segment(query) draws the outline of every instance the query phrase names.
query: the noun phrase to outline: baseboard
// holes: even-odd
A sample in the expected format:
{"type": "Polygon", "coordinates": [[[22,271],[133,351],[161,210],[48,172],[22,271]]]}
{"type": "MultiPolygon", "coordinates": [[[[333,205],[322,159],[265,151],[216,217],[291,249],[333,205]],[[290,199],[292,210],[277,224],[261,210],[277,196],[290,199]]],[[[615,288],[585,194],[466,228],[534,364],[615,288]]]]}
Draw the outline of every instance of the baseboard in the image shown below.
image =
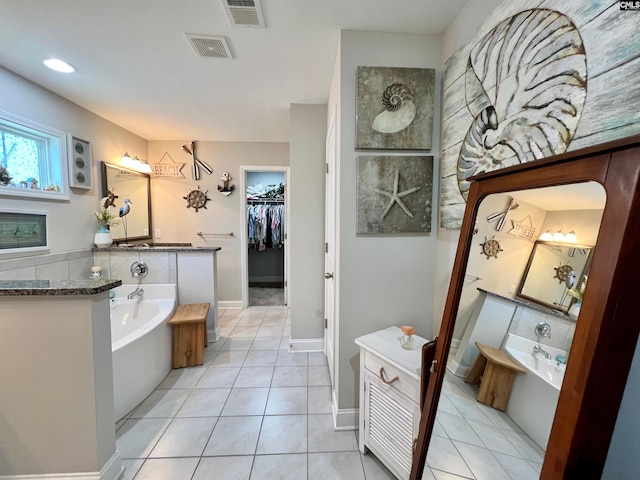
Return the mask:
{"type": "Polygon", "coordinates": [[[208,342],[216,342],[219,340],[220,336],[220,332],[219,327],[215,327],[217,328],[214,330],[208,330],[207,333],[207,338],[208,342]]]}
{"type": "Polygon", "coordinates": [[[358,409],[337,409],[339,410],[333,409],[334,429],[337,431],[350,431],[358,429],[358,413],[359,415],[358,409]]]}
{"type": "Polygon", "coordinates": [[[110,459],[106,463],[99,472],[64,473],[44,474],[10,475],[0,475],[0,480],[88,480],[117,480],[121,478],[125,470],[122,466],[119,452],[116,450],[110,459]]]}
{"type": "Polygon", "coordinates": [[[324,352],[325,345],[324,338],[318,339],[294,339],[290,338],[289,343],[289,352],[324,352]]]}
{"type": "Polygon", "coordinates": [[[241,300],[237,300],[239,301],[219,301],[217,302],[219,311],[221,309],[242,309],[243,305],[241,300]]]}
{"type": "Polygon", "coordinates": [[[460,346],[461,340],[459,339],[452,338],[449,353],[454,356],[460,346]]]}
{"type": "Polygon", "coordinates": [[[461,366],[458,361],[457,362],[451,353],[448,359],[446,368],[451,373],[456,376],[460,377],[464,377],[471,367],[461,366]]]}

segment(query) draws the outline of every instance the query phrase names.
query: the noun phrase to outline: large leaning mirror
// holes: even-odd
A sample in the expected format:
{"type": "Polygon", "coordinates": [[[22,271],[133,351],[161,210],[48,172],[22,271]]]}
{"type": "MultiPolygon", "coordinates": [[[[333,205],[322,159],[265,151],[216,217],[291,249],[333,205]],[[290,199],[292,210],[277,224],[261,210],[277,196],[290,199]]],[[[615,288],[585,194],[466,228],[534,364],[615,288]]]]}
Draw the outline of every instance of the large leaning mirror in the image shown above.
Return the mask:
{"type": "MultiPolygon", "coordinates": [[[[635,302],[630,283],[636,274],[633,263],[638,261],[637,249],[626,247],[633,234],[640,205],[633,200],[640,185],[639,144],[628,147],[621,142],[544,160],[538,165],[521,165],[474,177],[468,199],[437,346],[427,389],[413,461],[411,480],[419,479],[426,459],[430,468],[470,478],[478,471],[498,471],[492,478],[505,478],[516,457],[527,471],[517,478],[596,478],[602,471],[640,327],[633,321],[635,302]],[[579,241],[572,247],[594,245],[589,252],[560,248],[568,258],[556,259],[549,279],[559,285],[555,269],[580,256],[585,257],[573,265],[581,274],[588,267],[589,277],[577,323],[570,323],[564,309],[545,307],[540,303],[563,303],[559,300],[522,301],[516,293],[517,279],[525,277],[525,295],[531,291],[527,280],[543,243],[535,241],[545,229],[577,232],[579,241]],[[465,364],[465,348],[471,353],[481,351],[487,362],[515,364],[513,391],[492,390],[484,397],[476,385],[475,362],[465,364]],[[600,190],[599,205],[588,208],[583,201],[573,208],[568,201],[582,188],[600,190]],[[513,351],[522,354],[523,363],[512,357],[507,346],[509,334],[520,338],[513,351]],[[567,210],[556,213],[532,200],[535,196],[567,210]],[[498,229],[495,219],[502,212],[509,213],[503,230],[498,229]],[[540,402],[541,385],[550,387],[549,403],[540,402]],[[587,217],[598,220],[589,228],[580,220],[587,217]],[[534,205],[543,211],[543,219],[536,222],[534,205]],[[554,392],[548,379],[560,377],[554,392]],[[526,240],[519,233],[531,233],[528,252],[526,240]],[[521,384],[531,380],[533,388],[521,384]],[[483,352],[478,344],[489,345],[483,352]],[[491,241],[492,249],[484,248],[491,241]],[[609,374],[615,369],[620,375],[609,374]]],[[[493,375],[480,372],[480,385],[493,375]]]]}
{"type": "Polygon", "coordinates": [[[125,204],[125,200],[129,198],[129,213],[125,216],[126,226],[126,236],[125,233],[125,222],[121,221],[118,225],[112,225],[110,229],[112,237],[115,242],[151,239],[151,211],[150,188],[150,176],[139,172],[102,162],[102,175],[103,197],[113,194],[116,211],[125,204]]]}

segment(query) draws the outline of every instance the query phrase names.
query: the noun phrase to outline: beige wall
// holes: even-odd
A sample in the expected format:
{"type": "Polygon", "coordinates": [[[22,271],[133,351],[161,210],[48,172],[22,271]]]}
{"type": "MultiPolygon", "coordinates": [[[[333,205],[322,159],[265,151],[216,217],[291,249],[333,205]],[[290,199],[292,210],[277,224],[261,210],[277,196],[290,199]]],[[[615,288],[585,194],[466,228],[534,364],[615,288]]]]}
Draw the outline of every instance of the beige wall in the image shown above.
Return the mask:
{"type": "MultiPolygon", "coordinates": [[[[358,349],[354,342],[356,337],[393,325],[415,325],[420,336],[429,338],[432,334],[433,289],[436,240],[435,234],[416,236],[356,236],[356,157],[363,153],[355,151],[355,95],[357,66],[386,66],[436,69],[436,100],[432,151],[425,153],[434,156],[434,173],[438,170],[441,56],[441,37],[435,36],[345,31],[341,33],[339,91],[335,91],[335,82],[329,99],[339,102],[338,173],[337,198],[339,251],[336,270],[338,274],[337,325],[339,339],[337,348],[339,357],[337,384],[338,408],[347,410],[358,406],[358,349]]],[[[383,155],[407,155],[407,152],[395,151],[383,155]]],[[[435,233],[437,218],[432,217],[432,228],[435,233]]],[[[433,205],[437,204],[437,196],[434,190],[433,205]]]]}
{"type": "MultiPolygon", "coordinates": [[[[147,154],[147,141],[89,111],[0,67],[0,109],[21,117],[44,124],[90,141],[92,146],[94,186],[91,190],[71,189],[70,200],[62,201],[23,199],[0,196],[2,211],[13,210],[41,211],[48,213],[49,223],[49,244],[51,253],[64,252],[92,247],[94,234],[98,226],[92,211],[98,209],[101,196],[100,161],[116,162],[126,152],[144,158],[147,154]]],[[[0,254],[0,258],[8,258],[8,254],[0,254]]]]}
{"type": "Polygon", "coordinates": [[[289,303],[291,310],[291,339],[324,339],[324,223],[325,171],[325,146],[327,109],[326,105],[307,105],[293,104],[291,108],[290,179],[290,218],[294,219],[289,226],[290,253],[289,303]]]}
{"type": "Polygon", "coordinates": [[[186,163],[182,171],[185,177],[181,179],[157,177],[152,178],[153,229],[161,231],[161,239],[153,238],[157,242],[189,242],[196,246],[218,246],[222,248],[218,253],[219,302],[239,302],[242,297],[241,255],[247,255],[240,248],[240,236],[246,234],[247,226],[241,225],[240,211],[243,192],[239,191],[240,179],[240,166],[289,166],[289,143],[197,142],[196,151],[198,158],[211,166],[215,171],[209,176],[203,171],[199,182],[192,179],[190,157],[180,147],[192,140],[170,142],[150,141],[148,161],[152,166],[159,162],[167,152],[175,162],[186,163]],[[187,208],[187,202],[182,198],[192,189],[199,187],[208,191],[207,195],[211,200],[201,209],[187,208]],[[237,188],[230,196],[224,196],[218,192],[217,186],[222,184],[220,177],[226,170],[232,177],[230,184],[237,188]],[[198,231],[217,235],[197,236],[198,231]],[[234,232],[233,238],[222,234],[234,232]]]}

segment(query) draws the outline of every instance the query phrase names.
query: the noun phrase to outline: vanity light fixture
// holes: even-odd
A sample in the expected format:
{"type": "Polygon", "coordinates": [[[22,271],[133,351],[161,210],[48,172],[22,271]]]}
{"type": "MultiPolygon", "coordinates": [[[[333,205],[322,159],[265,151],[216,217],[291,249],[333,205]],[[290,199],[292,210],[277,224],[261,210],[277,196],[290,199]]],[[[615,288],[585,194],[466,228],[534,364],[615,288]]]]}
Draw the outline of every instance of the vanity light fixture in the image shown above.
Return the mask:
{"type": "Polygon", "coordinates": [[[577,238],[576,234],[574,230],[569,231],[564,237],[564,241],[568,243],[577,243],[577,238]]]}
{"type": "Polygon", "coordinates": [[[58,72],[65,73],[74,73],[77,69],[73,66],[66,62],[62,60],[54,58],[50,58],[43,60],[44,65],[53,70],[58,72]]]}
{"type": "Polygon", "coordinates": [[[566,239],[565,238],[561,230],[557,230],[553,235],[552,240],[558,242],[562,242],[566,239]]]}
{"type": "Polygon", "coordinates": [[[121,157],[120,161],[120,165],[125,167],[128,168],[132,168],[133,163],[133,159],[131,157],[128,153],[126,153],[121,157]]]}
{"type": "Polygon", "coordinates": [[[550,230],[546,230],[539,238],[540,240],[545,241],[551,241],[553,240],[553,236],[550,230]]]}
{"type": "Polygon", "coordinates": [[[143,160],[141,160],[139,169],[138,169],[141,173],[150,174],[152,173],[152,169],[148,162],[143,160]]]}

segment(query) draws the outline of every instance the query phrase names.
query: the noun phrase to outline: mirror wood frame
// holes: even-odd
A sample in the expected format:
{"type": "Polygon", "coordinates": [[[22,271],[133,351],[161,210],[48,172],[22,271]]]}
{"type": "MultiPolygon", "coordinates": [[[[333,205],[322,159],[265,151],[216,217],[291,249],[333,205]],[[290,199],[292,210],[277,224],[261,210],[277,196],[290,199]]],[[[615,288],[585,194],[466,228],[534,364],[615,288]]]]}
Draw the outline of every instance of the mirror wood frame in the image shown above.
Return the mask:
{"type": "MultiPolygon", "coordinates": [[[[103,197],[107,196],[109,187],[107,178],[108,169],[118,170],[123,171],[146,178],[147,182],[147,203],[149,207],[148,209],[147,222],[149,235],[140,236],[129,236],[126,240],[129,241],[152,240],[152,225],[151,221],[152,217],[151,208],[151,187],[150,182],[151,178],[149,174],[147,174],[105,162],[102,162],[102,193],[103,197]]],[[[113,238],[113,242],[125,242],[125,237],[113,238]]]]}
{"type": "Polygon", "coordinates": [[[434,360],[434,373],[430,375],[413,461],[410,480],[421,479],[434,423],[443,381],[473,235],[474,222],[481,202],[489,194],[591,181],[596,181],[605,187],[607,198],[597,243],[594,247],[590,273],[558,403],[540,477],[544,479],[576,478],[589,479],[601,477],[640,330],[640,324],[637,320],[637,294],[634,282],[640,262],[640,135],[475,176],[469,192],[434,360]]]}

